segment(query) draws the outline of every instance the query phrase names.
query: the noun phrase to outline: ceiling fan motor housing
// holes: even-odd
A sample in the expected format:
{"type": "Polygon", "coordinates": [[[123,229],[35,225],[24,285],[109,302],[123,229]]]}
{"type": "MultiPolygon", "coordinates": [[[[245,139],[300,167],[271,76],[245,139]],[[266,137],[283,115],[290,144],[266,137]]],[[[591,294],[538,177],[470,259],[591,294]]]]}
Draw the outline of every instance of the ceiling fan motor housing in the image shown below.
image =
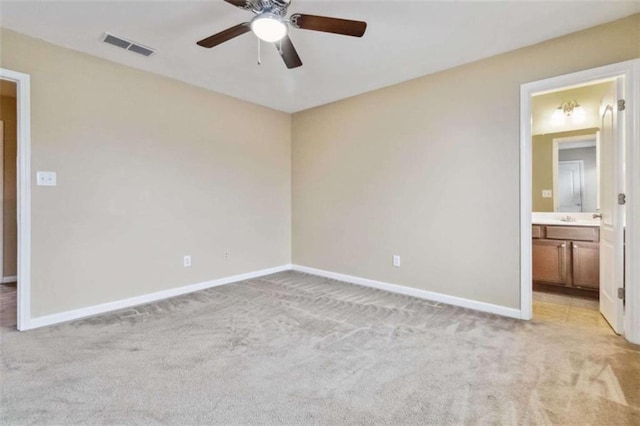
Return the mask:
{"type": "Polygon", "coordinates": [[[269,13],[283,17],[286,15],[287,9],[290,3],[290,0],[248,0],[246,3],[251,5],[250,9],[257,14],[269,13]]]}
{"type": "Polygon", "coordinates": [[[285,8],[289,6],[290,2],[290,0],[272,0],[271,2],[275,5],[279,7],[285,8]]]}

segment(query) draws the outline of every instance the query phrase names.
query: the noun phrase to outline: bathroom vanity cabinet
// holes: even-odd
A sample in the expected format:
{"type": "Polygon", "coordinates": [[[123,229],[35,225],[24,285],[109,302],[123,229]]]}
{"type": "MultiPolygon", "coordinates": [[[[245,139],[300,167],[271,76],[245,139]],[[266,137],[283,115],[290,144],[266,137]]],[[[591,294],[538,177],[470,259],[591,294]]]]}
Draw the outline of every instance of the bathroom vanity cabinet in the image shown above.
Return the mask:
{"type": "Polygon", "coordinates": [[[597,297],[599,289],[599,228],[588,226],[572,226],[538,225],[534,224],[532,228],[533,243],[532,254],[532,269],[534,286],[542,286],[547,290],[551,289],[566,290],[562,292],[572,292],[567,290],[573,290],[586,295],[597,297]]]}

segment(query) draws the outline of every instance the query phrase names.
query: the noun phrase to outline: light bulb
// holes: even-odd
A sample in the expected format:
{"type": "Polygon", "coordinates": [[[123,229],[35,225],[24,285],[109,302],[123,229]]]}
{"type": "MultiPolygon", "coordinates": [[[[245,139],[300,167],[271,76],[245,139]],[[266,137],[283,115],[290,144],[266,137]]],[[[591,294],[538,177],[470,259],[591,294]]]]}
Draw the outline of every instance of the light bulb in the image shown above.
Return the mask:
{"type": "Polygon", "coordinates": [[[554,111],[551,118],[551,123],[555,125],[560,125],[564,123],[565,117],[562,107],[557,107],[554,111]]]}
{"type": "Polygon", "coordinates": [[[257,37],[266,42],[275,42],[280,40],[287,35],[287,25],[277,16],[269,13],[265,13],[257,16],[251,21],[251,29],[257,37]]]}
{"type": "Polygon", "coordinates": [[[573,120],[578,123],[580,123],[584,122],[586,117],[586,113],[584,109],[581,105],[578,105],[574,108],[573,113],[573,120]]]}

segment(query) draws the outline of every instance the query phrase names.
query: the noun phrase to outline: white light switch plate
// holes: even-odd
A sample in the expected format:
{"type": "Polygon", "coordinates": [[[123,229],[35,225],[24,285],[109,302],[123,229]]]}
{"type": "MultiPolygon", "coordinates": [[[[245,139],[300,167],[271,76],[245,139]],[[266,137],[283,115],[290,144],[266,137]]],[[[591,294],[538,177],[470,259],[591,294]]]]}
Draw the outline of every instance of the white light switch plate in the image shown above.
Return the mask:
{"type": "Polygon", "coordinates": [[[401,260],[399,255],[394,255],[393,258],[393,262],[392,262],[394,267],[400,267],[401,265],[401,260]]]}
{"type": "Polygon", "coordinates": [[[56,186],[57,184],[57,176],[56,172],[44,171],[38,171],[37,174],[37,185],[40,186],[56,186]]]}
{"type": "Polygon", "coordinates": [[[545,198],[552,198],[552,190],[548,190],[548,189],[546,190],[542,190],[542,197],[545,198]]]}

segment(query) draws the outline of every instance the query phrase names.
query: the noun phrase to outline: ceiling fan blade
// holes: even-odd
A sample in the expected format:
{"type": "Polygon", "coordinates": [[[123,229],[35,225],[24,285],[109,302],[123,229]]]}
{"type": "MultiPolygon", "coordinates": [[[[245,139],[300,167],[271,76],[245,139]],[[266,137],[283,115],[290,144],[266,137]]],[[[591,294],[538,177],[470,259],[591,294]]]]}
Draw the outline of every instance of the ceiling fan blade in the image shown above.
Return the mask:
{"type": "Polygon", "coordinates": [[[364,34],[367,26],[367,22],[327,17],[313,15],[297,14],[293,14],[290,18],[291,25],[297,28],[309,30],[319,31],[351,36],[358,37],[362,37],[364,34]]]}
{"type": "Polygon", "coordinates": [[[251,4],[250,0],[223,0],[226,2],[236,7],[247,10],[251,10],[251,4]]]}
{"type": "Polygon", "coordinates": [[[281,56],[287,67],[287,68],[291,69],[299,67],[303,64],[291,40],[287,35],[279,42],[274,43],[278,49],[281,56]]]}
{"type": "Polygon", "coordinates": [[[250,23],[242,23],[206,38],[197,42],[198,45],[207,48],[211,48],[232,39],[245,33],[251,31],[250,23]]]}

